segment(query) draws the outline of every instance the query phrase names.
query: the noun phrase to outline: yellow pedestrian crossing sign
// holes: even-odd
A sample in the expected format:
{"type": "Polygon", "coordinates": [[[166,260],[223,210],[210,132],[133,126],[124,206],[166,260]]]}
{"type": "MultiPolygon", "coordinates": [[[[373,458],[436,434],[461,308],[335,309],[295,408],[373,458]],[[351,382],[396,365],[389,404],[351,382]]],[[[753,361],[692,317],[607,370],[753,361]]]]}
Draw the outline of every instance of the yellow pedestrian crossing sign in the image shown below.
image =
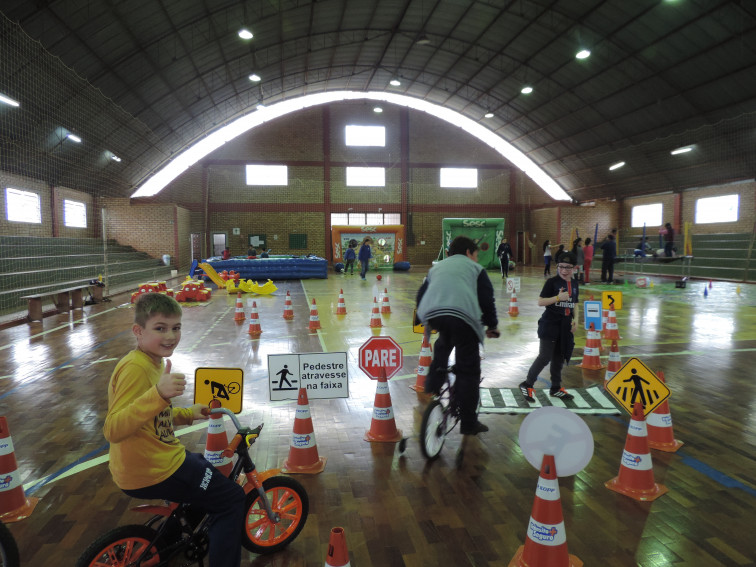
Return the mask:
{"type": "Polygon", "coordinates": [[[243,389],[243,370],[238,368],[197,368],[195,372],[195,386],[194,403],[207,405],[214,399],[219,401],[222,407],[230,410],[237,414],[242,411],[243,389]]]}
{"type": "Polygon", "coordinates": [[[632,416],[634,403],[640,401],[643,405],[644,417],[668,399],[671,393],[668,387],[642,362],[636,358],[630,358],[605,385],[606,390],[632,416]]]}

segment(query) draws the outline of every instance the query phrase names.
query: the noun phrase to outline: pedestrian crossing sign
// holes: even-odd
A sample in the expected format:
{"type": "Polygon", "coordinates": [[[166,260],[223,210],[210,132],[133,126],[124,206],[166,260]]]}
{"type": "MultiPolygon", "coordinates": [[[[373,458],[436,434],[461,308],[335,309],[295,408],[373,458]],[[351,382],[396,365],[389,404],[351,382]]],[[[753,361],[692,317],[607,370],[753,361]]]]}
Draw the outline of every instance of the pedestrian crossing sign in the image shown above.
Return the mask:
{"type": "Polygon", "coordinates": [[[646,416],[668,399],[671,393],[669,389],[643,362],[636,358],[630,358],[606,384],[604,389],[632,416],[634,403],[640,401],[643,405],[644,416],[646,416]]]}

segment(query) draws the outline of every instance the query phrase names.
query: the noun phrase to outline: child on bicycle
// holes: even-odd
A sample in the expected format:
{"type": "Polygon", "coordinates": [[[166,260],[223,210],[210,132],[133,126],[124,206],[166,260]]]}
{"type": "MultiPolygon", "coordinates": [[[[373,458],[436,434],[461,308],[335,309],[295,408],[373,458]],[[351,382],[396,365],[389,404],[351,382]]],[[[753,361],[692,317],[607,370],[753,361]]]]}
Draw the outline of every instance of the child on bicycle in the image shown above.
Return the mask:
{"type": "Polygon", "coordinates": [[[209,562],[214,567],[239,567],[241,559],[241,541],[245,495],[241,487],[220,473],[201,455],[188,452],[174,435],[174,425],[190,425],[194,420],[209,418],[200,403],[187,408],[174,408],[170,399],[183,394],[186,382],[183,374],[171,372],[171,362],[162,358],[172,355],[181,338],[181,306],[171,297],[157,293],[141,295],[137,301],[132,331],[136,338],[137,347],[120,360],[112,374],[108,388],[108,409],[103,432],[110,445],[110,470],[116,485],[129,496],[146,499],[161,499],[194,505],[210,514],[209,540],[209,562]]]}
{"type": "Polygon", "coordinates": [[[425,384],[425,391],[437,395],[443,385],[451,349],[456,349],[455,381],[455,398],[460,408],[461,434],[472,435],[488,431],[488,427],[477,419],[477,408],[479,403],[480,363],[479,343],[483,343],[484,337],[493,338],[499,335],[493,287],[487,273],[478,262],[478,247],[471,238],[459,236],[452,241],[448,251],[448,257],[431,268],[417,295],[417,317],[426,327],[437,331],[439,336],[434,345],[434,353],[425,384]]]}

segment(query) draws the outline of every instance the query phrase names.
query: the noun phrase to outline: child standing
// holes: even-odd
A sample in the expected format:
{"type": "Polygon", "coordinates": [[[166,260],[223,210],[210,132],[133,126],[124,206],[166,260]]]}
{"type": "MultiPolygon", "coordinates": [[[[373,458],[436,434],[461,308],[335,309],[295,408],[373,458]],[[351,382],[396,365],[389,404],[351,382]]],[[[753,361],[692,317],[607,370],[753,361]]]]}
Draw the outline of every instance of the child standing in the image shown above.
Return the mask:
{"type": "Polygon", "coordinates": [[[584,283],[589,284],[590,282],[589,273],[594,253],[594,247],[592,244],[592,240],[588,237],[585,241],[585,246],[583,247],[584,259],[584,283]]]}
{"type": "Polygon", "coordinates": [[[132,329],[137,341],[137,348],[120,360],[112,374],[108,388],[108,409],[103,432],[110,445],[110,470],[116,485],[128,496],[147,499],[160,499],[192,504],[211,514],[209,560],[214,567],[239,567],[241,559],[241,535],[244,513],[245,494],[240,486],[224,476],[200,455],[188,452],[174,435],[174,425],[188,425],[197,419],[208,419],[200,403],[187,408],[173,408],[171,399],[184,393],[186,382],[183,374],[171,372],[171,362],[162,358],[172,355],[181,338],[181,306],[166,294],[142,294],[136,303],[134,323],[132,329]]]}
{"type": "Polygon", "coordinates": [[[350,275],[353,275],[354,271],[354,266],[356,255],[354,248],[351,243],[350,243],[344,255],[345,263],[344,273],[348,270],[350,271],[350,275]]]}
{"type": "Polygon", "coordinates": [[[370,237],[365,237],[359,251],[358,256],[361,265],[361,269],[360,273],[362,281],[366,279],[366,274],[368,270],[370,257],[372,259],[372,253],[370,245],[372,241],[370,237]]]}

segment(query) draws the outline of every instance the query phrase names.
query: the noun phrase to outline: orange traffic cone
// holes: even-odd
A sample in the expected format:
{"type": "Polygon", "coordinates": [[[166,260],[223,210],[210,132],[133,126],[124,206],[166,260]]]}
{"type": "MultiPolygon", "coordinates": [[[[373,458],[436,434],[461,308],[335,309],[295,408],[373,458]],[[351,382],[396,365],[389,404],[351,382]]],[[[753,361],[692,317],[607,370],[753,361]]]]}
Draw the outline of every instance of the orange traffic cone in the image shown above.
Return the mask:
{"type": "Polygon", "coordinates": [[[513,290],[510,302],[508,314],[512,317],[517,317],[519,314],[517,299],[515,290],[514,292],[513,290]]]}
{"type": "Polygon", "coordinates": [[[431,361],[431,346],[427,335],[424,334],[418,364],[416,380],[415,384],[410,386],[410,388],[418,392],[422,393],[425,391],[424,386],[426,378],[428,374],[429,368],[431,361]]]}
{"type": "Polygon", "coordinates": [[[577,366],[582,368],[584,378],[591,379],[595,379],[601,377],[596,375],[598,371],[604,370],[606,367],[602,365],[599,356],[599,347],[601,343],[600,333],[594,330],[593,323],[587,333],[587,339],[582,362],[577,366]]]}
{"type": "Polygon", "coordinates": [[[324,470],[327,458],[319,457],[309,409],[308,397],[305,388],[299,388],[298,399],[292,439],[288,459],[283,463],[282,471],[286,473],[316,474],[324,470]]]}
{"type": "Polygon", "coordinates": [[[384,292],[383,294],[381,308],[381,312],[382,314],[391,313],[391,309],[390,304],[387,288],[384,288],[384,292]]]}
{"type": "Polygon", "coordinates": [[[402,439],[402,431],[397,429],[394,416],[388,383],[386,376],[385,369],[381,369],[381,375],[378,379],[370,430],[365,433],[364,440],[371,442],[395,442],[402,439]]]}
{"type": "Polygon", "coordinates": [[[652,501],[669,491],[664,485],[656,484],[654,480],[653,467],[649,446],[646,421],[643,412],[643,405],[639,402],[635,402],[622,457],[618,476],[605,483],[606,488],[640,501],[652,501]]]}
{"type": "Polygon", "coordinates": [[[602,324],[601,337],[602,339],[606,338],[606,333],[608,317],[608,310],[606,309],[602,309],[602,324]]]}
{"type": "MultiPolygon", "coordinates": [[[[222,414],[211,414],[208,423],[206,445],[204,455],[205,459],[209,462],[225,476],[228,476],[232,468],[232,461],[230,457],[224,455],[224,451],[227,447],[229,443],[224,420],[222,414]]],[[[220,408],[221,404],[218,400],[214,399],[210,402],[209,407],[213,409],[220,408]]]]}
{"type": "Polygon", "coordinates": [[[261,326],[260,326],[257,307],[255,302],[253,300],[251,310],[250,319],[250,323],[249,327],[248,332],[253,338],[258,337],[262,334],[261,326]]]}
{"type": "Polygon", "coordinates": [[[287,289],[283,314],[283,318],[286,320],[290,320],[294,319],[294,315],[292,305],[290,293],[287,289]]]}
{"type": "MultiPolygon", "coordinates": [[[[649,444],[650,448],[660,450],[666,452],[676,452],[684,443],[674,438],[674,434],[672,420],[669,408],[668,400],[665,400],[650,413],[647,417],[647,423],[649,444]]],[[[655,373],[661,382],[665,382],[663,370],[655,373]]]]}
{"type": "Polygon", "coordinates": [[[343,289],[340,289],[340,290],[336,312],[337,315],[346,315],[347,313],[344,300],[343,289]]]}
{"type": "Polygon", "coordinates": [[[612,304],[609,310],[606,324],[603,336],[604,339],[609,340],[620,340],[621,338],[619,334],[617,321],[615,312],[612,304]]]}
{"type": "Polygon", "coordinates": [[[567,543],[554,456],[544,454],[530,520],[527,529],[527,538],[524,545],[519,548],[508,567],[583,567],[583,562],[575,556],[568,554],[567,543]]]}
{"type": "Polygon", "coordinates": [[[240,291],[237,295],[237,299],[236,303],[234,319],[236,321],[245,321],[245,316],[244,309],[242,301],[242,295],[240,291]]]}
{"type": "Polygon", "coordinates": [[[379,311],[378,303],[377,302],[377,298],[374,297],[374,304],[371,315],[370,324],[370,328],[378,328],[382,327],[381,317],[379,311]]]}
{"type": "Polygon", "coordinates": [[[606,383],[610,381],[611,379],[622,366],[617,340],[615,338],[612,342],[609,354],[607,367],[604,379],[604,386],[606,390],[606,383]]]}
{"type": "Polygon", "coordinates": [[[326,559],[325,567],[350,567],[349,555],[345,539],[344,529],[340,527],[334,527],[331,531],[326,559]]]}
{"type": "Polygon", "coordinates": [[[311,306],[310,314],[309,331],[314,332],[321,328],[319,317],[316,304],[316,300],[313,298],[311,306]]]}
{"type": "Polygon", "coordinates": [[[12,523],[26,518],[32,513],[38,502],[38,498],[27,498],[25,495],[15,456],[13,443],[5,416],[0,416],[0,521],[7,523],[12,523]]]}

